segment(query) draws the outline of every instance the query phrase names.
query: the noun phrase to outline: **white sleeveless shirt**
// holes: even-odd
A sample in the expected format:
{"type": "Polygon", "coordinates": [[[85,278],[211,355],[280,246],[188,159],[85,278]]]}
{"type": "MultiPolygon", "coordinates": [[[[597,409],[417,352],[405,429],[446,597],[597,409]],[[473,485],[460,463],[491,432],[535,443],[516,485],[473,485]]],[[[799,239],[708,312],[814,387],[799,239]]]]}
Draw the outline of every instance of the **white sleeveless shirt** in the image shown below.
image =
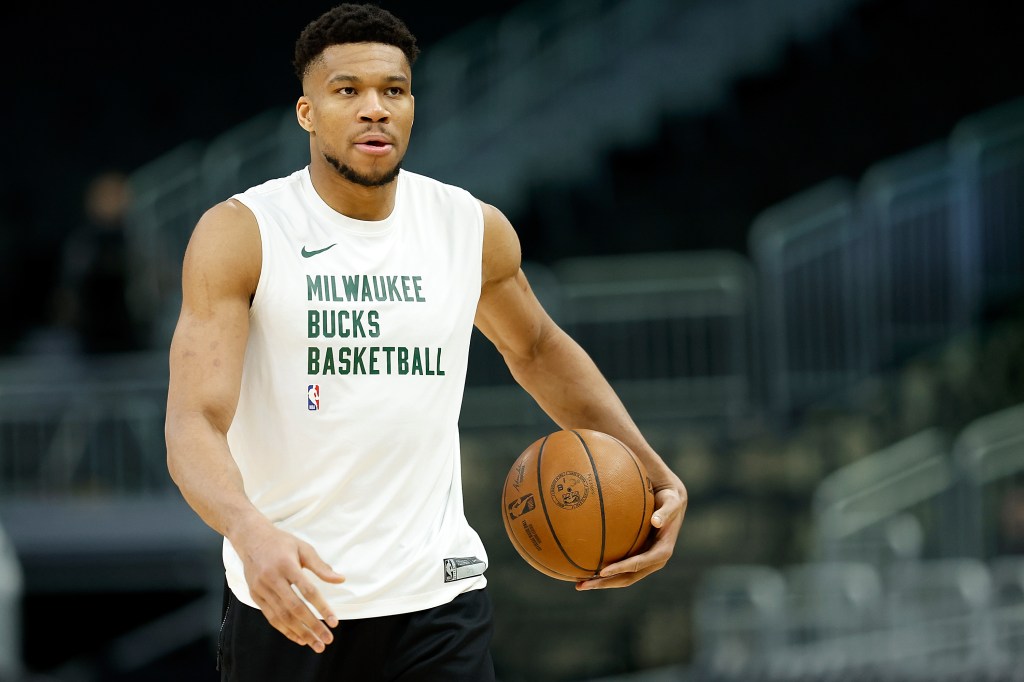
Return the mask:
{"type": "MultiPolygon", "coordinates": [[[[466,191],[402,169],[398,177],[395,209],[386,220],[370,222],[349,218],[333,210],[317,195],[306,168],[234,195],[256,215],[262,244],[262,269],[250,312],[250,327],[237,412],[226,436],[251,501],[277,526],[310,543],[346,581],[338,585],[325,583],[308,572],[340,619],[374,617],[431,608],[485,585],[486,554],[481,540],[464,517],[458,427],[474,319],[480,292],[483,221],[480,203],[466,191]]],[[[243,565],[227,538],[222,550],[228,584],[240,601],[256,608],[244,580],[243,565]]]]}

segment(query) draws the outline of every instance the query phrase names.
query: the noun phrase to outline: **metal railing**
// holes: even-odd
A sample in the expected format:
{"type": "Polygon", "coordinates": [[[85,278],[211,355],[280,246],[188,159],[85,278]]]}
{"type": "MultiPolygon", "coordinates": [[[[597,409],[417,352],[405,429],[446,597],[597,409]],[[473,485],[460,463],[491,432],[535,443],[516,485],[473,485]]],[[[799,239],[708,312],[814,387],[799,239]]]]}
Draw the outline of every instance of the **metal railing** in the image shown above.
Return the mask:
{"type": "Polygon", "coordinates": [[[728,251],[705,251],[571,258],[556,263],[553,269],[562,290],[562,323],[567,332],[590,354],[607,378],[623,393],[623,399],[645,417],[664,416],[674,418],[699,417],[731,419],[749,417],[758,411],[757,381],[759,368],[752,325],[755,307],[752,270],[746,258],[728,251]]]}
{"type": "Polygon", "coordinates": [[[1016,405],[973,421],[959,434],[952,447],[953,457],[958,470],[957,492],[960,512],[949,532],[956,537],[962,554],[983,559],[1007,553],[1024,553],[1024,405],[1016,405]]]}
{"type": "Polygon", "coordinates": [[[858,203],[861,226],[870,246],[867,263],[872,267],[872,299],[868,305],[875,349],[876,368],[892,366],[968,327],[976,321],[978,302],[974,294],[977,262],[968,226],[961,220],[946,141],[939,141],[876,163],[865,174],[858,185],[858,203]]]}
{"type": "Polygon", "coordinates": [[[966,248],[976,257],[977,269],[972,284],[983,308],[996,308],[1017,298],[1024,289],[1024,97],[1020,97],[969,116],[956,125],[949,139],[949,151],[956,177],[957,200],[965,232],[973,241],[966,248]]]}
{"type": "Polygon", "coordinates": [[[0,525],[0,680],[17,680],[23,672],[21,627],[23,615],[22,602],[23,590],[23,581],[22,568],[14,547],[8,539],[1,522],[0,525]]]}
{"type": "Polygon", "coordinates": [[[0,370],[0,497],[19,497],[136,495],[174,489],[166,469],[163,428],[167,386],[165,354],[122,355],[103,361],[50,358],[14,363],[0,370]]]}
{"type": "Polygon", "coordinates": [[[781,421],[808,404],[835,394],[867,375],[875,365],[873,327],[869,323],[868,299],[873,281],[869,244],[857,221],[854,183],[843,178],[835,178],[808,189],[762,212],[754,221],[748,238],[757,278],[757,293],[760,299],[758,337],[763,349],[765,373],[764,399],[772,413],[781,421]]]}
{"type": "Polygon", "coordinates": [[[882,566],[928,555],[935,556],[955,554],[953,543],[935,529],[956,515],[952,508],[955,471],[949,456],[950,440],[939,428],[929,428],[828,474],[815,488],[812,503],[815,530],[814,559],[824,561],[857,561],[882,566]],[[924,547],[925,540],[934,539],[938,546],[924,547]]]}

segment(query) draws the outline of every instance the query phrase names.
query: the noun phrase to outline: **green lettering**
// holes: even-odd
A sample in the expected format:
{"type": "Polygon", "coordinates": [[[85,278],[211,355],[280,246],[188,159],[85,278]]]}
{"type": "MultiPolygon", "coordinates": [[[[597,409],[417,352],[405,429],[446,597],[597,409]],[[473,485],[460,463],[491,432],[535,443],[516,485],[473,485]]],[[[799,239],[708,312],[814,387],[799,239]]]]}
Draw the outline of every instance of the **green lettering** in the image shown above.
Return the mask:
{"type": "Polygon", "coordinates": [[[397,285],[398,276],[388,276],[387,280],[389,300],[402,300],[402,296],[397,285]]]}
{"type": "Polygon", "coordinates": [[[369,348],[369,374],[373,375],[377,375],[380,373],[378,367],[378,355],[379,347],[374,346],[369,348]]]}
{"type": "Polygon", "coordinates": [[[347,347],[340,347],[338,350],[338,374],[347,375],[351,373],[351,360],[350,362],[351,349],[347,347]]]}
{"type": "Polygon", "coordinates": [[[342,280],[347,300],[354,300],[358,298],[358,283],[359,279],[358,276],[342,276],[342,280]]]}
{"type": "Polygon", "coordinates": [[[369,324],[369,336],[373,338],[377,338],[380,336],[379,311],[375,310],[370,310],[367,315],[367,319],[369,324]]]}
{"type": "Polygon", "coordinates": [[[323,374],[335,374],[335,364],[333,350],[331,347],[327,347],[324,352],[323,369],[323,374]]]}
{"type": "MultiPolygon", "coordinates": [[[[337,324],[339,330],[338,335],[342,338],[348,338],[350,334],[343,322],[339,321],[337,324]]],[[[349,315],[349,311],[345,310],[341,310],[336,312],[338,318],[347,318],[349,315]]]]}
{"type": "Polygon", "coordinates": [[[352,316],[352,336],[355,338],[365,338],[366,334],[362,326],[362,318],[365,311],[353,311],[352,316]]]}
{"type": "Polygon", "coordinates": [[[365,374],[367,373],[364,360],[366,349],[365,347],[357,347],[353,349],[353,374],[365,374]]]}
{"type": "Polygon", "coordinates": [[[338,330],[338,323],[334,311],[323,311],[323,317],[324,321],[323,326],[323,336],[326,338],[334,338],[338,330]]]}
{"type": "Polygon", "coordinates": [[[425,299],[422,297],[420,284],[421,280],[421,276],[414,276],[412,277],[415,294],[415,300],[418,302],[425,302],[425,299]]]}
{"type": "Polygon", "coordinates": [[[375,300],[381,302],[387,300],[387,288],[384,276],[372,276],[373,283],[374,295],[375,300]]]}
{"type": "Polygon", "coordinates": [[[320,334],[319,316],[317,311],[313,310],[308,310],[308,339],[318,338],[320,334]]]}
{"type": "Polygon", "coordinates": [[[398,375],[405,375],[409,374],[409,352],[407,347],[397,347],[397,359],[398,375]]]}
{"type": "Polygon", "coordinates": [[[312,301],[315,294],[317,301],[323,301],[323,285],[321,276],[314,276],[307,275],[307,299],[312,301]]]}
{"type": "Polygon", "coordinates": [[[411,368],[412,366],[411,374],[416,374],[423,375],[423,370],[422,361],[419,347],[414,347],[413,350],[411,368]]]}
{"type": "Polygon", "coordinates": [[[314,375],[319,374],[320,368],[319,358],[320,354],[319,348],[315,347],[308,347],[307,372],[310,375],[314,375]]]}

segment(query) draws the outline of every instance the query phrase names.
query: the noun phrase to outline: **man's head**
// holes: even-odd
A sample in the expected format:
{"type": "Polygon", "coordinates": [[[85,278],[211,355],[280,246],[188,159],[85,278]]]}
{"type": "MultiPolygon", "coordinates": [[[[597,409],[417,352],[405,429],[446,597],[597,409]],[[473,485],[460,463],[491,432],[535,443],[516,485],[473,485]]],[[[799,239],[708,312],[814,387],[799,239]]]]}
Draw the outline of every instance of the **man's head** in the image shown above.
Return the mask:
{"type": "Polygon", "coordinates": [[[311,64],[321,57],[325,49],[333,45],[364,42],[385,44],[395,46],[403,52],[410,68],[419,56],[417,41],[404,22],[386,10],[370,4],[344,3],[330,9],[305,27],[296,42],[294,51],[293,66],[299,81],[303,80],[311,64]]]}
{"type": "Polygon", "coordinates": [[[419,54],[415,39],[402,21],[387,11],[375,6],[346,3],[331,9],[306,26],[295,44],[294,70],[302,83],[303,94],[297,102],[296,111],[300,125],[310,133],[312,162],[318,166],[323,161],[346,180],[367,187],[385,186],[396,178],[407,147],[414,116],[414,102],[411,92],[411,66],[419,54]]]}

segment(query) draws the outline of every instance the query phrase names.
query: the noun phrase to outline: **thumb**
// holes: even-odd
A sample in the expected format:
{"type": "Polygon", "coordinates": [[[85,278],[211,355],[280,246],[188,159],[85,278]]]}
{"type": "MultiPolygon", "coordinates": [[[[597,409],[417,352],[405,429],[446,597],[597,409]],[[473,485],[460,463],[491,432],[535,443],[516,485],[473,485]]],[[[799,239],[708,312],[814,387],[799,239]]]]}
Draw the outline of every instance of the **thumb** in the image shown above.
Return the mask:
{"type": "Polygon", "coordinates": [[[299,551],[299,555],[302,566],[308,569],[321,579],[328,582],[335,583],[339,583],[344,582],[345,578],[334,570],[330,565],[323,561],[312,547],[307,545],[301,545],[299,551]]]}

